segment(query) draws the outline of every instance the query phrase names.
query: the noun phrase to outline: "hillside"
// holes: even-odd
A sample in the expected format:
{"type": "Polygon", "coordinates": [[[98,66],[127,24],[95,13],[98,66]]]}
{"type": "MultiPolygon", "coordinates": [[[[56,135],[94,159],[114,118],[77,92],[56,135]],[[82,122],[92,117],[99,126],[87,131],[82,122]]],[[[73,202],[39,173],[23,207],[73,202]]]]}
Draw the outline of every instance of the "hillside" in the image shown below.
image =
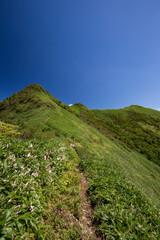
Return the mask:
{"type": "Polygon", "coordinates": [[[74,104],[71,108],[76,111],[79,117],[92,126],[93,126],[103,134],[111,139],[117,140],[119,145],[120,144],[123,146],[128,148],[133,149],[143,154],[150,160],[160,165],[160,147],[159,149],[160,143],[160,112],[155,110],[150,109],[138,106],[133,106],[127,107],[123,109],[113,110],[90,110],[86,108],[80,104],[74,104]]]}
{"type": "Polygon", "coordinates": [[[132,106],[128,108],[117,110],[90,110],[81,104],[76,104],[70,107],[62,103],[38,85],[31,85],[0,103],[1,137],[0,165],[1,169],[1,209],[1,223],[0,238],[5,239],[19,239],[23,234],[26,239],[88,239],[88,233],[91,237],[89,229],[85,230],[82,219],[83,215],[83,201],[80,186],[84,175],[88,182],[88,201],[91,201],[93,213],[90,217],[96,228],[97,239],[158,239],[160,235],[159,228],[160,185],[159,148],[159,112],[137,106],[132,106]]]}

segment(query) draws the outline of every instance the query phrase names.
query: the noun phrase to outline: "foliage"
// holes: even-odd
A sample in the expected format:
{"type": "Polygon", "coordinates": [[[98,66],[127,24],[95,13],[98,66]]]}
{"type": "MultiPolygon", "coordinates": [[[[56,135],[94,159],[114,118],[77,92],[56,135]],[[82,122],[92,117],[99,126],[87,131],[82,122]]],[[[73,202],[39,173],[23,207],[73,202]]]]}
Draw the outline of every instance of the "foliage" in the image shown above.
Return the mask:
{"type": "Polygon", "coordinates": [[[99,131],[113,140],[114,139],[118,140],[118,144],[120,144],[125,147],[133,149],[147,156],[148,159],[160,165],[160,150],[159,146],[160,142],[160,114],[154,112],[158,111],[153,110],[145,110],[145,108],[139,107],[137,112],[137,108],[133,107],[120,110],[89,110],[80,105],[76,104],[72,109],[79,108],[79,115],[81,119],[93,126],[97,128],[99,131]],[[147,111],[150,113],[147,115],[147,111]],[[146,126],[152,126],[150,127],[144,127],[146,126]],[[152,111],[154,113],[151,115],[152,111]]]}
{"type": "Polygon", "coordinates": [[[159,163],[159,139],[160,135],[159,112],[135,106],[118,110],[90,110],[80,103],[69,107],[44,90],[41,86],[33,84],[0,103],[0,119],[8,123],[1,122],[0,159],[0,196],[1,200],[0,213],[0,239],[67,239],[84,239],[79,221],[81,214],[81,201],[79,197],[79,165],[85,171],[89,181],[89,192],[94,210],[93,219],[101,236],[105,239],[158,239],[158,221],[159,214],[150,203],[159,207],[160,191],[160,167],[153,162],[159,163]],[[145,154],[150,160],[146,159],[145,154]],[[22,139],[18,139],[19,135],[22,139]]]}
{"type": "Polygon", "coordinates": [[[159,227],[160,225],[160,212],[152,207],[150,203],[142,196],[140,192],[136,190],[134,186],[124,178],[121,172],[116,170],[110,165],[109,165],[105,159],[102,159],[89,153],[87,149],[76,148],[78,153],[81,158],[80,165],[87,175],[89,180],[89,193],[94,210],[93,219],[98,227],[98,231],[101,235],[103,239],[159,239],[160,235],[159,227]]]}
{"type": "Polygon", "coordinates": [[[1,201],[0,210],[0,237],[3,239],[19,239],[19,237],[23,237],[25,239],[44,239],[44,224],[41,223],[43,213],[47,206],[49,199],[54,199],[55,195],[57,195],[56,190],[60,188],[62,192],[61,186],[63,186],[61,179],[65,171],[67,171],[69,164],[65,148],[58,139],[41,142],[34,140],[26,141],[6,138],[2,138],[0,142],[0,190],[1,192],[0,197],[1,201]]]}
{"type": "Polygon", "coordinates": [[[18,126],[16,126],[2,122],[1,120],[0,123],[0,137],[13,136],[18,136],[22,133],[19,132],[19,130],[18,126]]]}

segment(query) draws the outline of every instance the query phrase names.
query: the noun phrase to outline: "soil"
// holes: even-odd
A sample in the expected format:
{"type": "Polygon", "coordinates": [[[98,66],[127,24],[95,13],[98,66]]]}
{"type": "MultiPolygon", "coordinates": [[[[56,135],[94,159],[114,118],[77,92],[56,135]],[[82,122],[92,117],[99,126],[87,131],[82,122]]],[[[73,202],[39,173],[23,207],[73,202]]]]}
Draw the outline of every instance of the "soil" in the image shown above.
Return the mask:
{"type": "Polygon", "coordinates": [[[101,240],[101,238],[96,235],[96,228],[93,224],[92,219],[91,221],[91,216],[93,211],[90,200],[89,199],[87,195],[88,185],[88,183],[84,174],[85,173],[81,173],[81,180],[80,185],[81,189],[79,193],[79,195],[82,200],[82,215],[80,220],[80,224],[83,230],[83,235],[85,236],[82,240],[90,239],[91,240],[101,240]]]}

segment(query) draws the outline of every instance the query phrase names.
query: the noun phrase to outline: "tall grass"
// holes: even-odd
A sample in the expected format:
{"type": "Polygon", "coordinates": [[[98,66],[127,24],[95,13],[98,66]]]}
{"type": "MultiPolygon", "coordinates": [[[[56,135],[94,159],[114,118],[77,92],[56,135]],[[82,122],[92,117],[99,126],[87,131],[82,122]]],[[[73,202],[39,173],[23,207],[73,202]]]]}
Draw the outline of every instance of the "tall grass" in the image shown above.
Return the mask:
{"type": "Polygon", "coordinates": [[[61,179],[69,167],[68,163],[69,161],[66,148],[59,139],[54,139],[47,141],[40,142],[36,140],[21,140],[6,138],[2,138],[0,141],[0,235],[1,239],[44,239],[44,224],[42,224],[42,217],[44,210],[45,210],[50,199],[54,199],[57,189],[62,188],[59,186],[65,186],[61,179]]]}
{"type": "Polygon", "coordinates": [[[141,193],[129,182],[124,177],[119,170],[115,170],[112,166],[108,164],[105,158],[100,158],[93,155],[81,148],[79,147],[75,149],[81,158],[80,166],[85,172],[88,178],[89,182],[89,188],[88,192],[91,199],[92,204],[94,208],[93,220],[98,227],[98,232],[102,237],[102,239],[144,239],[146,240],[155,239],[155,240],[160,238],[160,213],[157,208],[152,207],[151,203],[147,201],[141,193]]]}

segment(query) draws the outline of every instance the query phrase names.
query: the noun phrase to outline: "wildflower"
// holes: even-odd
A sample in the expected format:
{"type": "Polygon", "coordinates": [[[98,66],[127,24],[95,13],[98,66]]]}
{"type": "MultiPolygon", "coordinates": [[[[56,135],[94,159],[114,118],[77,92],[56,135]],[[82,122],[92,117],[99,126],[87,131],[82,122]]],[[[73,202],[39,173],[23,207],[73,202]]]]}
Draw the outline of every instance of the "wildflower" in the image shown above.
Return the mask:
{"type": "Polygon", "coordinates": [[[17,167],[17,163],[16,163],[13,165],[15,169],[17,167]]]}
{"type": "Polygon", "coordinates": [[[15,156],[14,155],[10,155],[7,157],[11,160],[15,161],[15,156]]]}
{"type": "Polygon", "coordinates": [[[59,151],[64,151],[65,149],[65,147],[61,147],[60,149],[59,147],[59,151]]]}
{"type": "Polygon", "coordinates": [[[32,204],[30,207],[31,212],[35,211],[34,210],[34,206],[32,204]]]}
{"type": "Polygon", "coordinates": [[[21,211],[20,210],[16,210],[15,212],[17,216],[21,211]]]}
{"type": "Polygon", "coordinates": [[[16,179],[12,185],[12,187],[16,186],[16,179]]]}
{"type": "Polygon", "coordinates": [[[33,146],[31,143],[29,147],[32,148],[33,146]]]}
{"type": "Polygon", "coordinates": [[[31,175],[35,177],[38,177],[38,173],[32,173],[31,175]]]}
{"type": "Polygon", "coordinates": [[[46,156],[44,156],[44,160],[46,160],[46,156]]]}
{"type": "Polygon", "coordinates": [[[28,174],[31,170],[30,167],[25,173],[24,175],[28,174]]]}
{"type": "Polygon", "coordinates": [[[30,157],[32,155],[29,153],[28,152],[27,157],[30,157]]]}
{"type": "Polygon", "coordinates": [[[28,181],[25,185],[25,188],[29,183],[28,181]]]}
{"type": "Polygon", "coordinates": [[[1,180],[4,182],[9,182],[9,180],[1,180]]]}
{"type": "Polygon", "coordinates": [[[76,146],[76,145],[71,143],[70,146],[72,147],[76,146]]]}
{"type": "Polygon", "coordinates": [[[16,208],[20,208],[21,205],[17,205],[17,206],[14,207],[16,208]]]}

